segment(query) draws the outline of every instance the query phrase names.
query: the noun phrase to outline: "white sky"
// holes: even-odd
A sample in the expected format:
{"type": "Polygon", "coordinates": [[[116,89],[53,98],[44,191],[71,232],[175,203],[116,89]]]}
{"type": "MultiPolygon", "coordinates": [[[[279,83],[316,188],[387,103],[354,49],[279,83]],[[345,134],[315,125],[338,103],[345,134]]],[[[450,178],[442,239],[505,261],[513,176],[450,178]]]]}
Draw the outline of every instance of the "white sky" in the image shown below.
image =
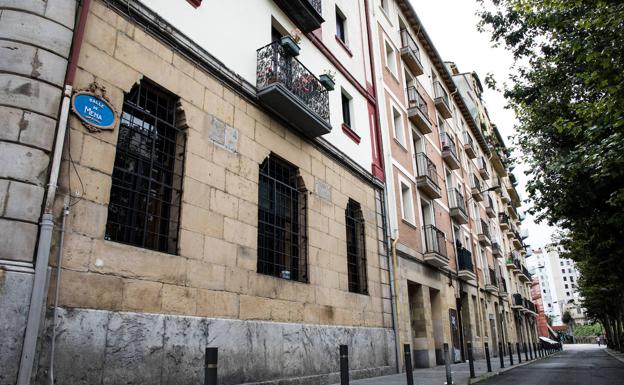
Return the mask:
{"type": "MultiPolygon", "coordinates": [[[[476,26],[479,19],[475,14],[479,6],[476,0],[411,0],[416,11],[443,60],[455,62],[461,72],[477,72],[483,83],[487,73],[492,73],[500,85],[507,81],[513,62],[511,53],[502,48],[493,48],[488,33],[479,33],[476,26]]],[[[506,102],[502,94],[489,89],[485,88],[484,97],[490,117],[497,126],[507,145],[512,143],[508,137],[514,134],[514,127],[516,120],[513,111],[505,109],[506,102]]],[[[554,229],[544,223],[536,224],[531,216],[527,215],[522,227],[529,230],[528,244],[534,249],[542,247],[549,242],[554,229]]],[[[517,188],[522,198],[526,199],[527,195],[525,189],[527,178],[524,174],[526,167],[522,164],[518,164],[514,172],[519,181],[517,188]]],[[[528,208],[525,203],[523,209],[528,208]]]]}

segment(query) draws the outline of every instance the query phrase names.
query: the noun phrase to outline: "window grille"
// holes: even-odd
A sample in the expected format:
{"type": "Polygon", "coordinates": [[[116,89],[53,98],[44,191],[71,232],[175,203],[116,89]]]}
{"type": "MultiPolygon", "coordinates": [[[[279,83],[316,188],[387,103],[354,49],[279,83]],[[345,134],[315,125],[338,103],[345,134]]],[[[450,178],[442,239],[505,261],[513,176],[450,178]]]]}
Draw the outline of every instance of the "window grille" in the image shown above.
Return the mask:
{"type": "Polygon", "coordinates": [[[363,294],[367,294],[367,280],[366,267],[367,269],[365,246],[365,229],[363,216],[360,204],[350,199],[345,212],[346,228],[347,250],[348,274],[348,279],[349,291],[363,294]]]}
{"type": "Polygon", "coordinates": [[[258,233],[258,272],[264,274],[301,282],[307,282],[308,278],[307,273],[306,200],[305,188],[298,174],[297,168],[271,154],[261,165],[259,174],[258,233]]]}
{"type": "Polygon", "coordinates": [[[105,238],[109,240],[173,254],[177,253],[178,243],[178,233],[186,134],[176,126],[177,97],[143,80],[125,96],[121,117],[112,182],[105,238]]]}

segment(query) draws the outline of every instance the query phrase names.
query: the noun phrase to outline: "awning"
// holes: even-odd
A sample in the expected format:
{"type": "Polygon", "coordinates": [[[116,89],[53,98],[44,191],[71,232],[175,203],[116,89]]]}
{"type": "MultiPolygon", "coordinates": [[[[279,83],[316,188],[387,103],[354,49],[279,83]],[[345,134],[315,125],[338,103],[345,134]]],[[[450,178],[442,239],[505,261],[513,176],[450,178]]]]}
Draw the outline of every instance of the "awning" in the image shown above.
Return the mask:
{"type": "Polygon", "coordinates": [[[540,336],[539,338],[540,340],[550,344],[557,344],[560,342],[556,341],[555,341],[546,337],[542,337],[540,336]]]}

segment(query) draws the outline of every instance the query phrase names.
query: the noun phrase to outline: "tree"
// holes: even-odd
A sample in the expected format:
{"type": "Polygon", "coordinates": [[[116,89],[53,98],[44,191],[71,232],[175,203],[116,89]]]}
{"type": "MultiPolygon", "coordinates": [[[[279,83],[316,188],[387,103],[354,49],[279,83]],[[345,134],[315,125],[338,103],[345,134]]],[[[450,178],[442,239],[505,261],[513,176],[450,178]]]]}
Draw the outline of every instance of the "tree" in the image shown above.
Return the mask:
{"type": "Polygon", "coordinates": [[[569,311],[566,310],[563,315],[562,318],[562,322],[567,325],[569,326],[573,321],[573,319],[569,311]]]}
{"type": "Polygon", "coordinates": [[[490,31],[493,42],[504,46],[512,52],[516,61],[514,74],[504,92],[510,107],[515,111],[519,121],[515,142],[523,154],[522,159],[529,166],[527,191],[533,204],[532,212],[536,217],[562,229],[560,244],[564,246],[566,255],[576,261],[583,278],[579,285],[589,317],[604,323],[607,333],[613,334],[610,340],[619,344],[622,334],[624,303],[624,284],[620,278],[624,276],[624,43],[624,2],[614,0],[480,0],[482,7],[480,29],[490,31]]]}

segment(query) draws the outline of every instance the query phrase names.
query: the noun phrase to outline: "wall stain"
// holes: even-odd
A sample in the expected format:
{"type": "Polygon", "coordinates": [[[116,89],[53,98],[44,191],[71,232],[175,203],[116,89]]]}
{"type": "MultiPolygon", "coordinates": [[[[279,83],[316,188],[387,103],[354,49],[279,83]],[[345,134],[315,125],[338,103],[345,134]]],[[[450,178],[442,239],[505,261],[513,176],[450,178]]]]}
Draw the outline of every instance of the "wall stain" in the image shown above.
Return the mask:
{"type": "Polygon", "coordinates": [[[31,65],[32,69],[31,76],[36,78],[40,76],[42,74],[38,71],[42,66],[43,63],[39,60],[38,56],[39,50],[36,50],[35,54],[32,60],[31,65]]]}

